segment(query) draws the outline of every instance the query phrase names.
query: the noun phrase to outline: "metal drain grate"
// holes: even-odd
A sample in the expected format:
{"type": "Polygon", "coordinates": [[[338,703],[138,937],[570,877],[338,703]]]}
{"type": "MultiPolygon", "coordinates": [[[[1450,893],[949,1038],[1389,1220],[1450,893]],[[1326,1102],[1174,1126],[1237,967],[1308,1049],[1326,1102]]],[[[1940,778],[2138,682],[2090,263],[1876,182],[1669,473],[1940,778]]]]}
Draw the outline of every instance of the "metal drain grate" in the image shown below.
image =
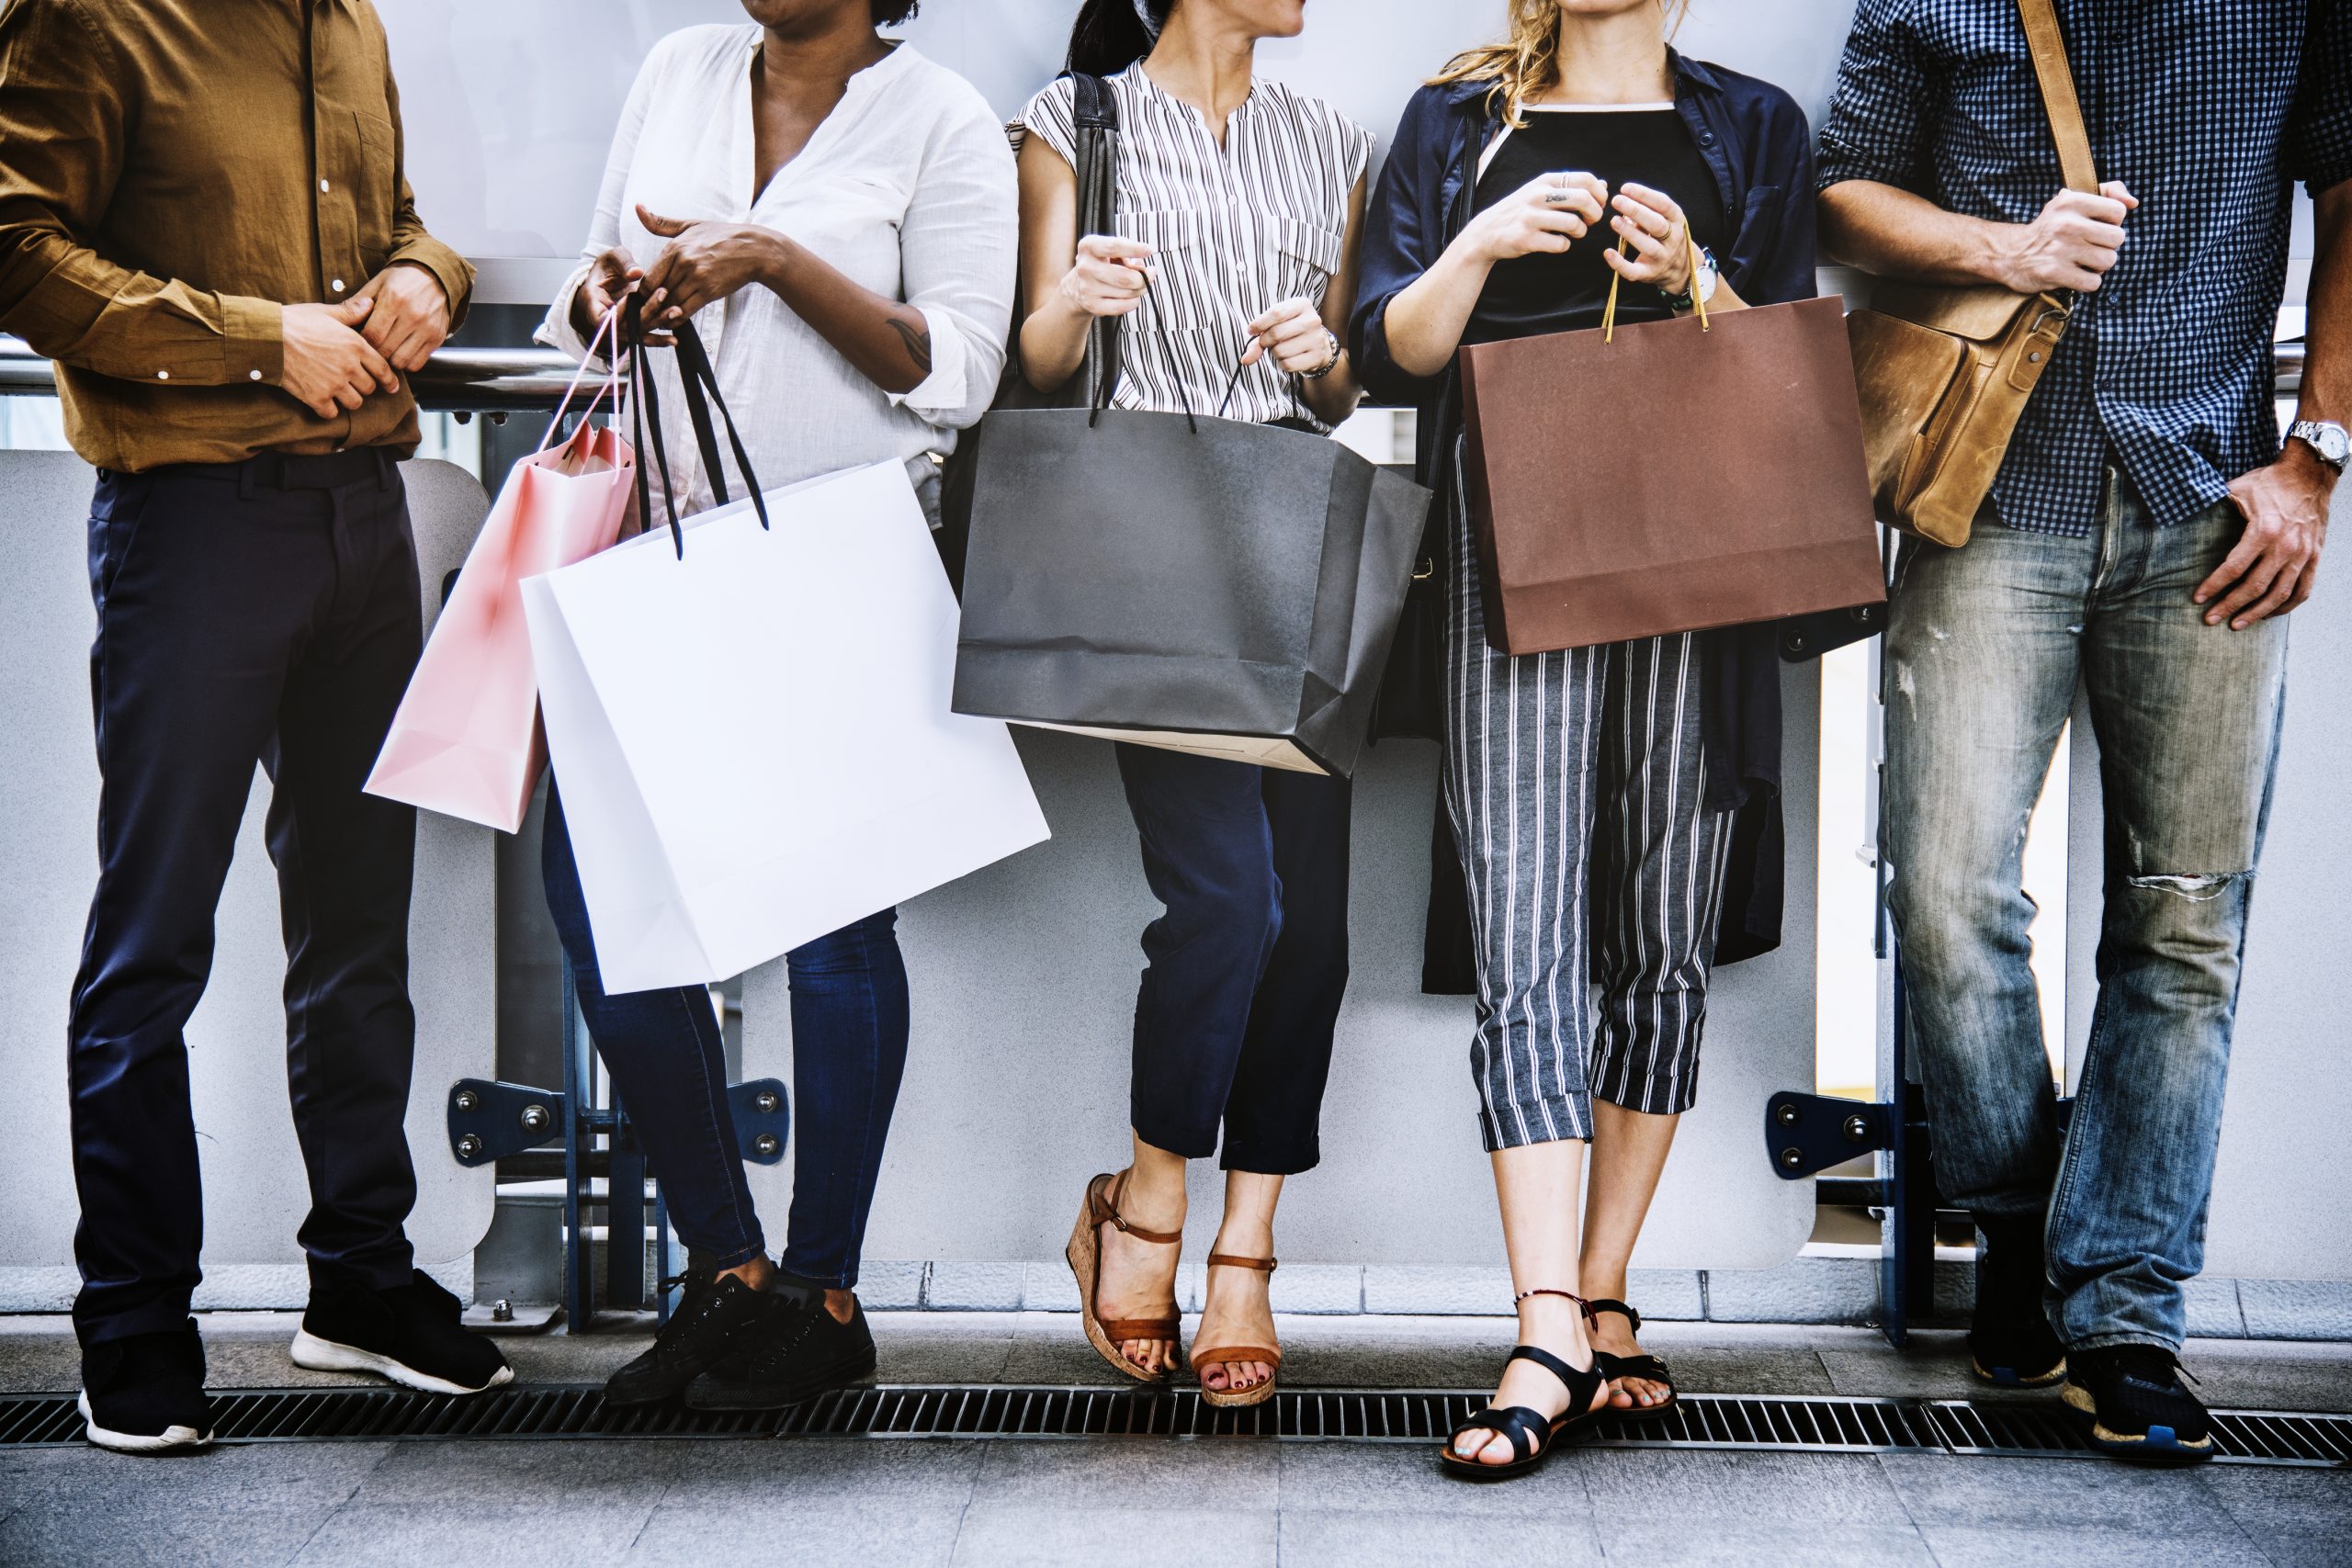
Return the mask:
{"type": "MultiPolygon", "coordinates": [[[[2041,1404],[1944,1401],[1927,1404],[1923,1412],[1935,1429],[1939,1446],[1952,1453],[1969,1456],[2070,1456],[2086,1452],[2077,1427],[2065,1415],[2041,1404]]],[[[2216,1410],[2212,1412],[2219,1461],[2228,1462],[2352,1467],[2352,1416],[2216,1410]]]]}
{"type": "MultiPolygon", "coordinates": [[[[1306,1391],[1281,1393],[1264,1405],[1240,1410],[1215,1408],[1194,1392],[1022,1388],[926,1389],[876,1388],[826,1396],[782,1417],[777,1436],[1077,1438],[1103,1437],[1226,1438],[1434,1444],[1486,1404],[1485,1394],[1413,1391],[1306,1391]]],[[[1668,1418],[1646,1422],[1611,1421],[1592,1428],[1584,1441],[1600,1446],[1880,1451],[1936,1447],[1935,1438],[1901,1402],[1883,1400],[1689,1395],[1668,1418]]]]}
{"type": "MultiPolygon", "coordinates": [[[[1485,1404],[1483,1393],[1412,1391],[1290,1391],[1252,1410],[1217,1410],[1193,1391],[998,1387],[866,1387],[829,1394],[789,1411],[725,1414],[664,1407],[606,1408],[596,1385],[514,1387],[470,1399],[384,1388],[239,1392],[215,1395],[216,1433],[220,1442],[572,1438],[1219,1438],[1432,1444],[1485,1404]]],[[[1867,1453],[1925,1450],[1965,1456],[2069,1456],[2086,1452],[2072,1422],[2043,1405],[1989,1402],[1687,1394],[1665,1419],[1600,1423],[1581,1440],[1586,1446],[1867,1453]]],[[[2352,1416],[2215,1411],[2222,1462],[2352,1467],[2352,1416]]],[[[0,1395],[0,1448],[79,1443],[82,1425],[71,1395],[0,1395]]]]}

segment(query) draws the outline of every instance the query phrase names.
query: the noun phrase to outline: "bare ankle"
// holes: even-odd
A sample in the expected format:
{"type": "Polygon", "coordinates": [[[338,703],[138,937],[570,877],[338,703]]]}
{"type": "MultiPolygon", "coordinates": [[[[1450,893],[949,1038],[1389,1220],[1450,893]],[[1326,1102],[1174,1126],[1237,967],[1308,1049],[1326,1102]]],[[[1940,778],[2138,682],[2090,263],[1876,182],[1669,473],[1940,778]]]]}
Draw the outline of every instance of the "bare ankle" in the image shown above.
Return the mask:
{"type": "Polygon", "coordinates": [[[836,1322],[844,1325],[851,1321],[856,1312],[856,1300],[852,1291],[827,1289],[824,1293],[824,1305],[827,1312],[836,1322]]]}
{"type": "Polygon", "coordinates": [[[1274,1255],[1273,1239],[1270,1229],[1263,1227],[1253,1229],[1236,1229],[1228,1227],[1218,1230],[1213,1243],[1213,1250],[1221,1254],[1251,1258],[1272,1258],[1274,1255]]]}
{"type": "Polygon", "coordinates": [[[1588,1345],[1587,1325],[1577,1304],[1563,1298],[1541,1295],[1527,1298],[1519,1304],[1518,1314],[1521,1342],[1567,1349],[1574,1356],[1581,1356],[1588,1345]]]}
{"type": "Polygon", "coordinates": [[[738,1279],[754,1292],[766,1292],[775,1279],[775,1268],[764,1256],[756,1256],[743,1264],[718,1273],[718,1279],[738,1279]]]}
{"type": "Polygon", "coordinates": [[[1131,1168],[1125,1183],[1118,1188],[1117,1207],[1121,1217],[1132,1225],[1164,1233],[1182,1231],[1188,1207],[1182,1164],[1177,1165],[1172,1181],[1140,1165],[1131,1168]]]}

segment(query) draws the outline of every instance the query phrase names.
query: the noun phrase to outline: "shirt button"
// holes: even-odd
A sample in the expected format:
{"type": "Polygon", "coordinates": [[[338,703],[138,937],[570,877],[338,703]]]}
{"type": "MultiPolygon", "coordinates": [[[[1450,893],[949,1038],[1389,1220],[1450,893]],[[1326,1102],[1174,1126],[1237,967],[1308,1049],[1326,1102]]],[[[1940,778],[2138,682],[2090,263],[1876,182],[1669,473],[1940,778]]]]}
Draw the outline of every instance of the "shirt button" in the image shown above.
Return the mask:
{"type": "Polygon", "coordinates": [[[249,371],[249,378],[255,381],[263,380],[263,373],[257,368],[249,371]]]}
{"type": "Polygon", "coordinates": [[[331,287],[334,291],[342,292],[346,285],[340,278],[332,280],[331,287]]]}
{"type": "Polygon", "coordinates": [[[160,380],[169,380],[169,374],[168,370],[159,370],[156,378],[160,380]]]}
{"type": "Polygon", "coordinates": [[[319,183],[319,188],[322,193],[329,192],[331,188],[329,180],[322,179],[319,183]]]}

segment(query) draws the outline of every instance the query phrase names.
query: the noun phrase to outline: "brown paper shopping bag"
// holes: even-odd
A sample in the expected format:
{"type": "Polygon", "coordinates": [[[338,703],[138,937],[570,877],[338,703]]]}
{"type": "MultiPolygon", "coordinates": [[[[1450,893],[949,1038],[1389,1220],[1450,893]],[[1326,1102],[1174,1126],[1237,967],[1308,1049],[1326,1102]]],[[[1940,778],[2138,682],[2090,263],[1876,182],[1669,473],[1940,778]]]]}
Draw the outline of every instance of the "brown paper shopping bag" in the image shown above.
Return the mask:
{"type": "Polygon", "coordinates": [[[1470,494],[1489,637],[1503,652],[1525,654],[1792,616],[1880,602],[1885,594],[1854,376],[1840,301],[1828,299],[1471,346],[1463,355],[1470,494]]]}

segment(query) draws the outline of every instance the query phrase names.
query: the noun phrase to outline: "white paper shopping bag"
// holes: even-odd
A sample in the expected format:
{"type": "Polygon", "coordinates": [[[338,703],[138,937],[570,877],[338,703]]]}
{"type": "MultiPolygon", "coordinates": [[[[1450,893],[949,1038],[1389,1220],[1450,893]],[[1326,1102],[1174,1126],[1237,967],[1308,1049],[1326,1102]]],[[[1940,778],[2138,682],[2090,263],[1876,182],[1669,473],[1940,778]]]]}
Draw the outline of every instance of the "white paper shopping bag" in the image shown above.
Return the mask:
{"type": "Polygon", "coordinates": [[[904,468],[884,463],[766,493],[769,529],[744,502],[689,521],[679,549],[666,532],[648,535],[523,585],[548,736],[608,993],[718,981],[1046,840],[1049,833],[1005,725],[950,712],[958,611],[904,468]]]}

